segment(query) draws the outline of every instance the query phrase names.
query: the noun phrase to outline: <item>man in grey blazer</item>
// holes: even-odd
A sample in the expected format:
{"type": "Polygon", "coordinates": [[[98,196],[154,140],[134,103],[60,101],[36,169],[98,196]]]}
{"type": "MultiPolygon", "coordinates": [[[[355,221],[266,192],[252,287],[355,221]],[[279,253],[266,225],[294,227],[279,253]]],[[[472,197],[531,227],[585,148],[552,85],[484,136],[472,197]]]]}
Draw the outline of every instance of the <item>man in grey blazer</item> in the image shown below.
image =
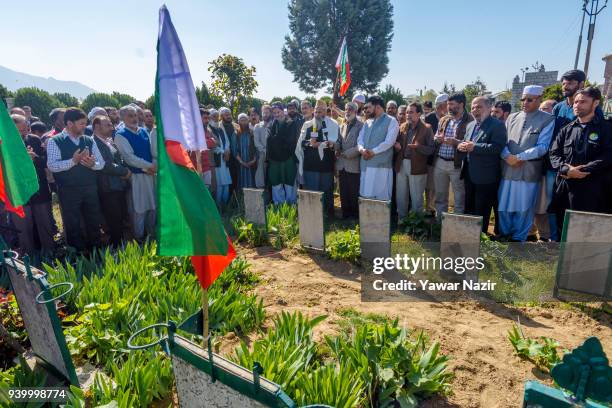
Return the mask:
{"type": "Polygon", "coordinates": [[[358,108],[357,104],[353,102],[348,102],[345,107],[345,122],[341,127],[340,132],[340,136],[336,145],[336,155],[337,157],[336,168],[339,178],[339,186],[342,214],[343,218],[354,218],[358,217],[358,201],[360,185],[360,155],[357,144],[358,137],[363,124],[357,117],[358,108]]]}
{"type": "Polygon", "coordinates": [[[461,177],[464,181],[466,193],[465,198],[465,214],[483,216],[482,231],[487,233],[491,211],[495,206],[501,174],[501,165],[500,154],[507,142],[507,134],[505,126],[502,122],[490,115],[491,109],[491,102],[487,97],[481,96],[474,99],[471,105],[471,113],[475,120],[469,123],[466,128],[465,141],[459,144],[457,150],[468,153],[462,163],[461,177]]]}

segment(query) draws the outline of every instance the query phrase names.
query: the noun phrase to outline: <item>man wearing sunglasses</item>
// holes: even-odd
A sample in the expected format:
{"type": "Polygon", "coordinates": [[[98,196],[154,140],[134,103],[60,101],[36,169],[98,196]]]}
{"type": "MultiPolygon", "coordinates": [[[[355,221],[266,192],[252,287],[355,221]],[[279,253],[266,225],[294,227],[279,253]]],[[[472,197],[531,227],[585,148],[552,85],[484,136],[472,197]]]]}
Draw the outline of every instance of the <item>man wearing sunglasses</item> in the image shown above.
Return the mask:
{"type": "Polygon", "coordinates": [[[543,92],[543,86],[531,85],[524,88],[521,100],[522,104],[522,111],[511,114],[508,118],[506,124],[508,136],[508,142],[501,154],[502,162],[502,179],[498,193],[499,205],[500,231],[502,235],[507,236],[513,241],[521,242],[526,240],[534,218],[536,200],[542,175],[543,157],[548,150],[554,129],[554,117],[550,114],[539,110],[543,92]]]}

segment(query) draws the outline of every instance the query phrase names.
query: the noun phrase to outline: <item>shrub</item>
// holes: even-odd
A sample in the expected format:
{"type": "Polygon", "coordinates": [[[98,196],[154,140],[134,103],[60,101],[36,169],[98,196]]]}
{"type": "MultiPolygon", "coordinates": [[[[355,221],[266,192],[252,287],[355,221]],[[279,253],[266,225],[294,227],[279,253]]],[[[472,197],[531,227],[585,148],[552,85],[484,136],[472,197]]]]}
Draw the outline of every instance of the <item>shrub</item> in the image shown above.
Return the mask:
{"type": "Polygon", "coordinates": [[[518,356],[533,362],[539,368],[544,371],[549,372],[552,367],[561,361],[557,350],[560,346],[556,340],[546,337],[540,337],[539,341],[535,339],[525,337],[519,326],[513,325],[512,329],[508,331],[508,338],[518,356]]]}
{"type": "Polygon", "coordinates": [[[332,234],[329,244],[327,246],[326,250],[330,258],[334,260],[347,261],[354,263],[358,263],[361,255],[359,232],[359,226],[356,226],[356,228],[352,230],[340,231],[332,234]]]}
{"type": "Polygon", "coordinates": [[[274,248],[279,249],[293,245],[298,237],[299,231],[299,224],[297,210],[297,206],[284,203],[281,205],[269,207],[267,211],[267,228],[271,243],[274,248]]]}
{"type": "Polygon", "coordinates": [[[240,216],[236,216],[231,219],[231,223],[235,234],[235,242],[242,242],[254,247],[263,246],[267,244],[268,240],[265,228],[257,226],[252,223],[246,221],[244,217],[240,216]]]}

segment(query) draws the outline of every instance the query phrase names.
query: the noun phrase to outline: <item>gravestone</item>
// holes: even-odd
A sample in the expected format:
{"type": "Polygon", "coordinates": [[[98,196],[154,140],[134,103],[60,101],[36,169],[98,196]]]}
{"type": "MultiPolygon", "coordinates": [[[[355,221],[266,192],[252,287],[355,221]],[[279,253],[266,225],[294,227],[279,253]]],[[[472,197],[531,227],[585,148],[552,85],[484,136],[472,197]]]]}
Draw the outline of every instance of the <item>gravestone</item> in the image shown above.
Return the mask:
{"type": "Polygon", "coordinates": [[[610,298],[612,294],[612,215],[568,210],[565,215],[560,256],[557,269],[556,288],[610,298]]]}
{"type": "Polygon", "coordinates": [[[26,264],[10,256],[11,252],[4,251],[3,266],[7,272],[11,282],[16,300],[35,356],[40,360],[42,366],[53,375],[74,385],[79,386],[79,382],[65,339],[61,324],[57,314],[55,301],[51,299],[50,287],[43,272],[26,264]]]}
{"type": "Polygon", "coordinates": [[[307,248],[321,250],[325,249],[324,221],[323,204],[324,192],[319,192],[302,190],[298,190],[298,208],[299,230],[300,241],[302,246],[307,248]]]}
{"type": "Polygon", "coordinates": [[[367,260],[371,260],[378,257],[386,257],[390,256],[391,241],[391,229],[390,225],[391,219],[391,205],[390,201],[385,201],[363,198],[359,197],[359,225],[360,239],[361,257],[367,260]]]}
{"type": "Polygon", "coordinates": [[[256,408],[269,406],[278,407],[296,407],[295,403],[284,393],[279,385],[259,376],[260,370],[251,371],[201,347],[174,333],[173,323],[171,324],[167,341],[167,349],[171,357],[179,404],[180,408],[216,408],[235,407],[256,408]]]}
{"type": "Polygon", "coordinates": [[[243,188],[243,197],[244,201],[245,217],[247,221],[257,225],[266,225],[266,209],[264,196],[265,192],[263,189],[247,188],[243,188]]]}
{"type": "MultiPolygon", "coordinates": [[[[442,222],[440,246],[440,257],[444,259],[448,257],[453,258],[463,257],[476,259],[480,253],[480,237],[482,226],[482,216],[476,216],[446,213],[442,213],[442,222]]],[[[478,281],[477,271],[473,270],[465,273],[464,276],[454,276],[465,280],[478,281]]],[[[456,275],[455,271],[444,271],[453,275],[456,275]]]]}

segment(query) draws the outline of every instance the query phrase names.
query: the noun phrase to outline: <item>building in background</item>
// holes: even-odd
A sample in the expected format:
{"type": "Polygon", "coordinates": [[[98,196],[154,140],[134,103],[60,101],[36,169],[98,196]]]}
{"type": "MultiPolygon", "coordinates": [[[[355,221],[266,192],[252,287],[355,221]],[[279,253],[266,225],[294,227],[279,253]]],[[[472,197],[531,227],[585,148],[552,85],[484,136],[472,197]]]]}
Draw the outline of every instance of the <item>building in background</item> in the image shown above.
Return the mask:
{"type": "Polygon", "coordinates": [[[539,85],[545,88],[558,82],[558,71],[546,71],[544,65],[540,65],[537,71],[533,72],[525,72],[524,82],[521,82],[518,75],[515,76],[512,83],[512,97],[510,101],[514,111],[519,109],[520,104],[520,100],[524,87],[528,85],[539,85]]]}

